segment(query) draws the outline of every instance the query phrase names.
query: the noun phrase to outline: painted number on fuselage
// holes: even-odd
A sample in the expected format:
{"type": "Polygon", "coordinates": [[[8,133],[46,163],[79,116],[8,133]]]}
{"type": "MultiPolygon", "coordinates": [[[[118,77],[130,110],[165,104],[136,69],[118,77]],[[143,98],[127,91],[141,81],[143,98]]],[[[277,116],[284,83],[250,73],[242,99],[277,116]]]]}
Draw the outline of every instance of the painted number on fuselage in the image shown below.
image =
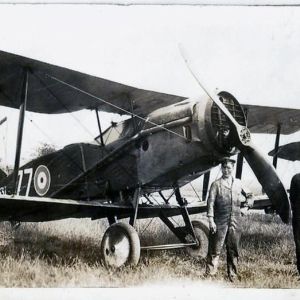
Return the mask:
{"type": "Polygon", "coordinates": [[[33,170],[32,168],[21,170],[19,170],[18,175],[17,195],[20,195],[21,188],[24,184],[24,180],[28,179],[27,180],[27,184],[25,196],[27,197],[29,194],[32,181],[33,180],[35,192],[40,196],[44,196],[48,191],[50,186],[51,178],[50,173],[47,167],[43,165],[39,165],[35,171],[34,176],[33,175],[33,170]]]}
{"type": "Polygon", "coordinates": [[[28,175],[27,178],[27,184],[25,196],[27,197],[29,194],[30,188],[32,181],[33,170],[32,168],[28,168],[30,169],[19,170],[18,174],[18,178],[17,195],[21,194],[20,193],[21,188],[23,181],[23,179],[24,175],[28,175]]]}

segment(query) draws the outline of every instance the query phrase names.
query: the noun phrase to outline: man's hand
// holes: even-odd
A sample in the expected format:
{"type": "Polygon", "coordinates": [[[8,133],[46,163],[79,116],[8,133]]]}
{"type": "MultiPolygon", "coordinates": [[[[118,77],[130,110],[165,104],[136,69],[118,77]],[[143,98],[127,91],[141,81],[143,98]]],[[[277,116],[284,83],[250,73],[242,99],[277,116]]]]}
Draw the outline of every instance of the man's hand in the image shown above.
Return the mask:
{"type": "Polygon", "coordinates": [[[216,224],[215,223],[213,217],[209,217],[209,228],[212,234],[215,234],[217,230],[216,224]]]}

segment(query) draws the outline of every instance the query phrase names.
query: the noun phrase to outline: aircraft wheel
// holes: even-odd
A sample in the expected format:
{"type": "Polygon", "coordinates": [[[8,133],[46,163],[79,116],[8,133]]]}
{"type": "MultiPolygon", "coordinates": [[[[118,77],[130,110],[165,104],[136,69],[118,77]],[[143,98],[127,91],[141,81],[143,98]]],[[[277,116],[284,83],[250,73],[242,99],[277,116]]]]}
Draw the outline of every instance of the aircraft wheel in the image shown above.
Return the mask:
{"type": "Polygon", "coordinates": [[[140,257],[140,241],[137,233],[135,229],[129,224],[120,222],[112,225],[107,229],[103,237],[101,244],[101,252],[103,260],[104,265],[108,268],[118,268],[124,265],[137,265],[140,257]]]}
{"type": "Polygon", "coordinates": [[[198,245],[186,248],[188,254],[193,257],[206,258],[206,257],[208,253],[208,247],[209,241],[208,236],[209,238],[209,230],[208,225],[204,222],[199,220],[195,220],[191,222],[193,226],[198,244],[198,245]]]}

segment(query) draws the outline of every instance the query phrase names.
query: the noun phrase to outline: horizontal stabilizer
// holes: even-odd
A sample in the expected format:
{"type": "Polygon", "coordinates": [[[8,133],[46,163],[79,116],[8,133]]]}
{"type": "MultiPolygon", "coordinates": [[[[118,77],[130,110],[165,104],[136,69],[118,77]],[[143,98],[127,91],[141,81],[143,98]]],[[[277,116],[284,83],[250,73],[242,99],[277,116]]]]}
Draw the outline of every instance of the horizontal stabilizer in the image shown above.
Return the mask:
{"type": "MultiPolygon", "coordinates": [[[[277,155],[278,157],[286,160],[295,161],[300,161],[300,142],[293,142],[279,147],[278,150],[277,155]]],[[[275,150],[274,148],[273,150],[269,152],[269,155],[272,156],[276,155],[275,150]]]]}

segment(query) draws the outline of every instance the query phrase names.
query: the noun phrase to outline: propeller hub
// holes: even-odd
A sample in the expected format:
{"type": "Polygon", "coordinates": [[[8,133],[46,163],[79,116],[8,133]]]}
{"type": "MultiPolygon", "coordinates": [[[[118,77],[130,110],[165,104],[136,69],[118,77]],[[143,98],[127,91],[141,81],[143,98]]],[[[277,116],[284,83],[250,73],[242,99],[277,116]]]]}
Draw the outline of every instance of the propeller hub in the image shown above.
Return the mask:
{"type": "Polygon", "coordinates": [[[247,127],[243,127],[239,130],[238,134],[240,142],[245,146],[248,146],[250,144],[251,140],[251,135],[250,131],[247,127]]]}

